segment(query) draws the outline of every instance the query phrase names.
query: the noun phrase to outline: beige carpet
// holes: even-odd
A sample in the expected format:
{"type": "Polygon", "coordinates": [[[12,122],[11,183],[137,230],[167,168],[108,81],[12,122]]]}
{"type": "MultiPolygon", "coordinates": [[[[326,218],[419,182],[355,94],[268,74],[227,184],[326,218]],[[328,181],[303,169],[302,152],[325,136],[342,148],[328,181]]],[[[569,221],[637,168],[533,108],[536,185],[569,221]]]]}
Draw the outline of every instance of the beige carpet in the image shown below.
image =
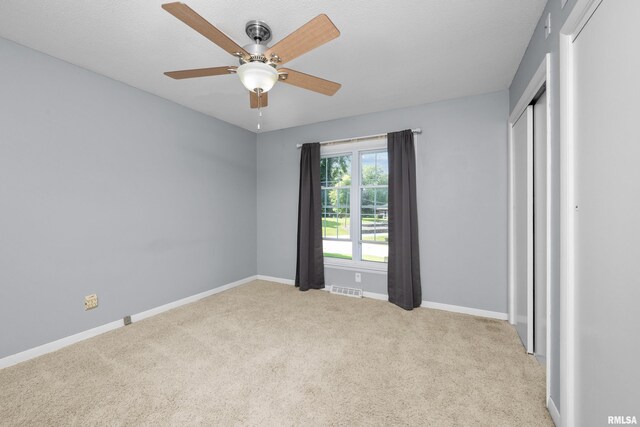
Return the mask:
{"type": "Polygon", "coordinates": [[[553,425],[544,404],[544,372],[532,356],[526,356],[514,330],[505,322],[421,308],[408,312],[386,302],[337,296],[321,291],[298,292],[294,287],[266,282],[254,282],[94,338],[41,357],[0,371],[0,425],[240,425],[271,426],[292,425],[533,426],[553,425]]]}

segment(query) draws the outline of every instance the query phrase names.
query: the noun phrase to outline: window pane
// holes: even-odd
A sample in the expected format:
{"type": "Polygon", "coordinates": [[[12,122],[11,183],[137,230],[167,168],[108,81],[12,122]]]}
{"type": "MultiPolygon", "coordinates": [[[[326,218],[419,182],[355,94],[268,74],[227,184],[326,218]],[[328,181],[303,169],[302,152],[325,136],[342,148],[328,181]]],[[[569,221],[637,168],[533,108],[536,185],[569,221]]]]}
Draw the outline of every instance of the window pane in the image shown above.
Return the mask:
{"type": "Polygon", "coordinates": [[[350,217],[348,212],[340,214],[330,212],[323,215],[322,225],[323,227],[323,238],[350,240],[350,233],[349,229],[350,225],[350,217]]]}
{"type": "Polygon", "coordinates": [[[325,257],[347,259],[352,259],[352,241],[323,240],[323,251],[325,257]]]}
{"type": "Polygon", "coordinates": [[[326,210],[324,207],[322,210],[322,236],[323,238],[326,237],[327,230],[326,221],[326,210]]]}
{"type": "Polygon", "coordinates": [[[335,186],[335,176],[337,175],[333,166],[335,162],[336,158],[327,158],[327,187],[331,187],[335,186]]]}
{"type": "Polygon", "coordinates": [[[362,260],[366,261],[381,262],[388,262],[388,245],[382,244],[366,243],[362,243],[362,260]]]}
{"type": "Polygon", "coordinates": [[[361,239],[364,241],[374,241],[384,243],[388,242],[388,227],[387,210],[384,208],[380,209],[366,208],[361,209],[361,239]]]}
{"type": "Polygon", "coordinates": [[[375,240],[375,219],[373,213],[365,213],[364,210],[361,214],[361,240],[375,240]]]}
{"type": "Polygon", "coordinates": [[[380,208],[381,207],[387,207],[388,201],[388,188],[376,188],[376,195],[375,199],[376,203],[376,207],[380,208]]]}
{"type": "Polygon", "coordinates": [[[332,207],[336,206],[338,203],[338,191],[336,188],[326,189],[327,193],[327,206],[332,207]]]}
{"type": "Polygon", "coordinates": [[[361,191],[361,202],[360,202],[362,207],[368,207],[373,208],[375,205],[375,189],[373,188],[362,188],[361,191]]]}
{"type": "Polygon", "coordinates": [[[362,218],[361,236],[363,241],[373,241],[383,243],[388,243],[388,224],[386,219],[381,219],[379,215],[370,215],[362,218]]]}
{"type": "Polygon", "coordinates": [[[349,186],[351,182],[350,174],[351,168],[351,158],[350,154],[345,156],[341,156],[326,158],[327,164],[327,181],[325,186],[330,187],[349,186]]]}
{"type": "Polygon", "coordinates": [[[341,188],[336,191],[336,199],[335,206],[338,208],[349,208],[350,206],[350,189],[348,188],[341,188]]]}
{"type": "Polygon", "coordinates": [[[373,185],[374,183],[369,181],[371,176],[369,171],[374,170],[376,165],[376,153],[363,153],[360,158],[361,164],[360,166],[361,170],[361,185],[373,185]]]}
{"type": "Polygon", "coordinates": [[[366,240],[382,242],[386,242],[388,237],[388,224],[387,220],[388,210],[387,206],[388,196],[388,188],[363,188],[361,191],[361,239],[366,240]]]}
{"type": "Polygon", "coordinates": [[[375,216],[375,241],[379,242],[388,243],[388,226],[387,211],[381,211],[377,210],[375,216]]]}
{"type": "Polygon", "coordinates": [[[350,240],[350,216],[349,209],[342,209],[341,213],[337,214],[336,223],[338,234],[337,238],[341,239],[350,240]]]}
{"type": "Polygon", "coordinates": [[[376,163],[377,167],[381,169],[383,173],[384,174],[388,176],[388,154],[385,150],[384,152],[377,153],[377,161],[376,163]]]}
{"type": "Polygon", "coordinates": [[[387,153],[377,152],[375,153],[365,153],[361,155],[361,186],[376,185],[388,185],[388,166],[387,153]]]}

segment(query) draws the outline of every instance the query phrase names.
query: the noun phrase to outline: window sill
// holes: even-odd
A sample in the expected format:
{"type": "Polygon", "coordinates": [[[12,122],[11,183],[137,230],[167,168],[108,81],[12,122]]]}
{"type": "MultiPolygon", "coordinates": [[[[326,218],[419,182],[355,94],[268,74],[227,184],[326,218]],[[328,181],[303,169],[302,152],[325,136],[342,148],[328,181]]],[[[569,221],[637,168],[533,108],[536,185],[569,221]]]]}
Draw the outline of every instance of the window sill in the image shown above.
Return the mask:
{"type": "Polygon", "coordinates": [[[324,268],[347,270],[352,271],[367,272],[377,274],[387,274],[387,264],[385,264],[378,266],[372,263],[365,262],[365,263],[353,261],[338,262],[333,260],[329,261],[328,262],[325,257],[324,268]]]}

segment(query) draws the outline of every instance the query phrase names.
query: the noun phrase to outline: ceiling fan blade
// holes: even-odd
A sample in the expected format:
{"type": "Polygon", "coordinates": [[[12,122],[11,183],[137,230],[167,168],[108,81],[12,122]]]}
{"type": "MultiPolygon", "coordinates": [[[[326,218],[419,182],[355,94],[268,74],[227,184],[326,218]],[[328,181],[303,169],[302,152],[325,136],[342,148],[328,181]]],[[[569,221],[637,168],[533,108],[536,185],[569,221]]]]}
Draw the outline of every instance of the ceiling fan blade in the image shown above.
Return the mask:
{"type": "Polygon", "coordinates": [[[255,92],[251,91],[250,92],[250,107],[252,108],[256,108],[261,107],[263,108],[268,106],[268,92],[262,93],[259,98],[258,96],[255,92]],[[261,105],[259,105],[259,104],[261,100],[261,105]]]}
{"type": "Polygon", "coordinates": [[[334,95],[341,87],[341,84],[327,80],[290,69],[283,68],[278,70],[280,74],[280,81],[309,90],[330,96],[334,95]]]}
{"type": "Polygon", "coordinates": [[[325,14],[321,14],[304,25],[274,45],[265,52],[265,55],[269,60],[274,54],[280,59],[279,64],[283,64],[303,54],[324,44],[340,35],[339,31],[332,22],[325,14]]]}
{"type": "Polygon", "coordinates": [[[199,69],[181,70],[177,71],[165,72],[164,74],[174,79],[184,79],[200,77],[213,76],[229,74],[233,74],[238,67],[232,66],[226,67],[222,67],[204,68],[199,69]]]}
{"type": "Polygon", "coordinates": [[[235,56],[242,56],[246,58],[250,56],[245,50],[226,35],[198,14],[185,4],[180,2],[163,4],[161,7],[183,22],[229,53],[235,56]]]}

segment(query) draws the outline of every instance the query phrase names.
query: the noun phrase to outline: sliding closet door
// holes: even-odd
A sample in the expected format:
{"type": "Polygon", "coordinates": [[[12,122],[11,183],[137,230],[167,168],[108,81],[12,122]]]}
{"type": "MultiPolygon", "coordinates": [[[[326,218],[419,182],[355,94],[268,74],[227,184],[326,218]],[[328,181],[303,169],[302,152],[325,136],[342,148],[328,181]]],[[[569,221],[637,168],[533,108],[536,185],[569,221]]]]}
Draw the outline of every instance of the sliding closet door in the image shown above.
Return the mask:
{"type": "Polygon", "coordinates": [[[534,232],[534,279],[534,342],[533,349],[537,359],[545,366],[547,354],[546,344],[547,336],[547,212],[547,96],[545,91],[538,99],[534,106],[534,175],[533,179],[534,185],[534,232]]]}
{"type": "Polygon", "coordinates": [[[512,198],[514,276],[515,286],[515,311],[516,329],[527,352],[531,353],[533,349],[533,240],[532,210],[533,206],[532,182],[533,174],[533,107],[529,106],[513,126],[512,133],[512,155],[513,179],[512,198]]]}
{"type": "Polygon", "coordinates": [[[603,0],[573,43],[574,65],[574,81],[575,207],[575,220],[576,398],[576,426],[607,426],[610,416],[640,416],[640,239],[640,109],[638,104],[640,97],[640,0],[603,0]]]}

